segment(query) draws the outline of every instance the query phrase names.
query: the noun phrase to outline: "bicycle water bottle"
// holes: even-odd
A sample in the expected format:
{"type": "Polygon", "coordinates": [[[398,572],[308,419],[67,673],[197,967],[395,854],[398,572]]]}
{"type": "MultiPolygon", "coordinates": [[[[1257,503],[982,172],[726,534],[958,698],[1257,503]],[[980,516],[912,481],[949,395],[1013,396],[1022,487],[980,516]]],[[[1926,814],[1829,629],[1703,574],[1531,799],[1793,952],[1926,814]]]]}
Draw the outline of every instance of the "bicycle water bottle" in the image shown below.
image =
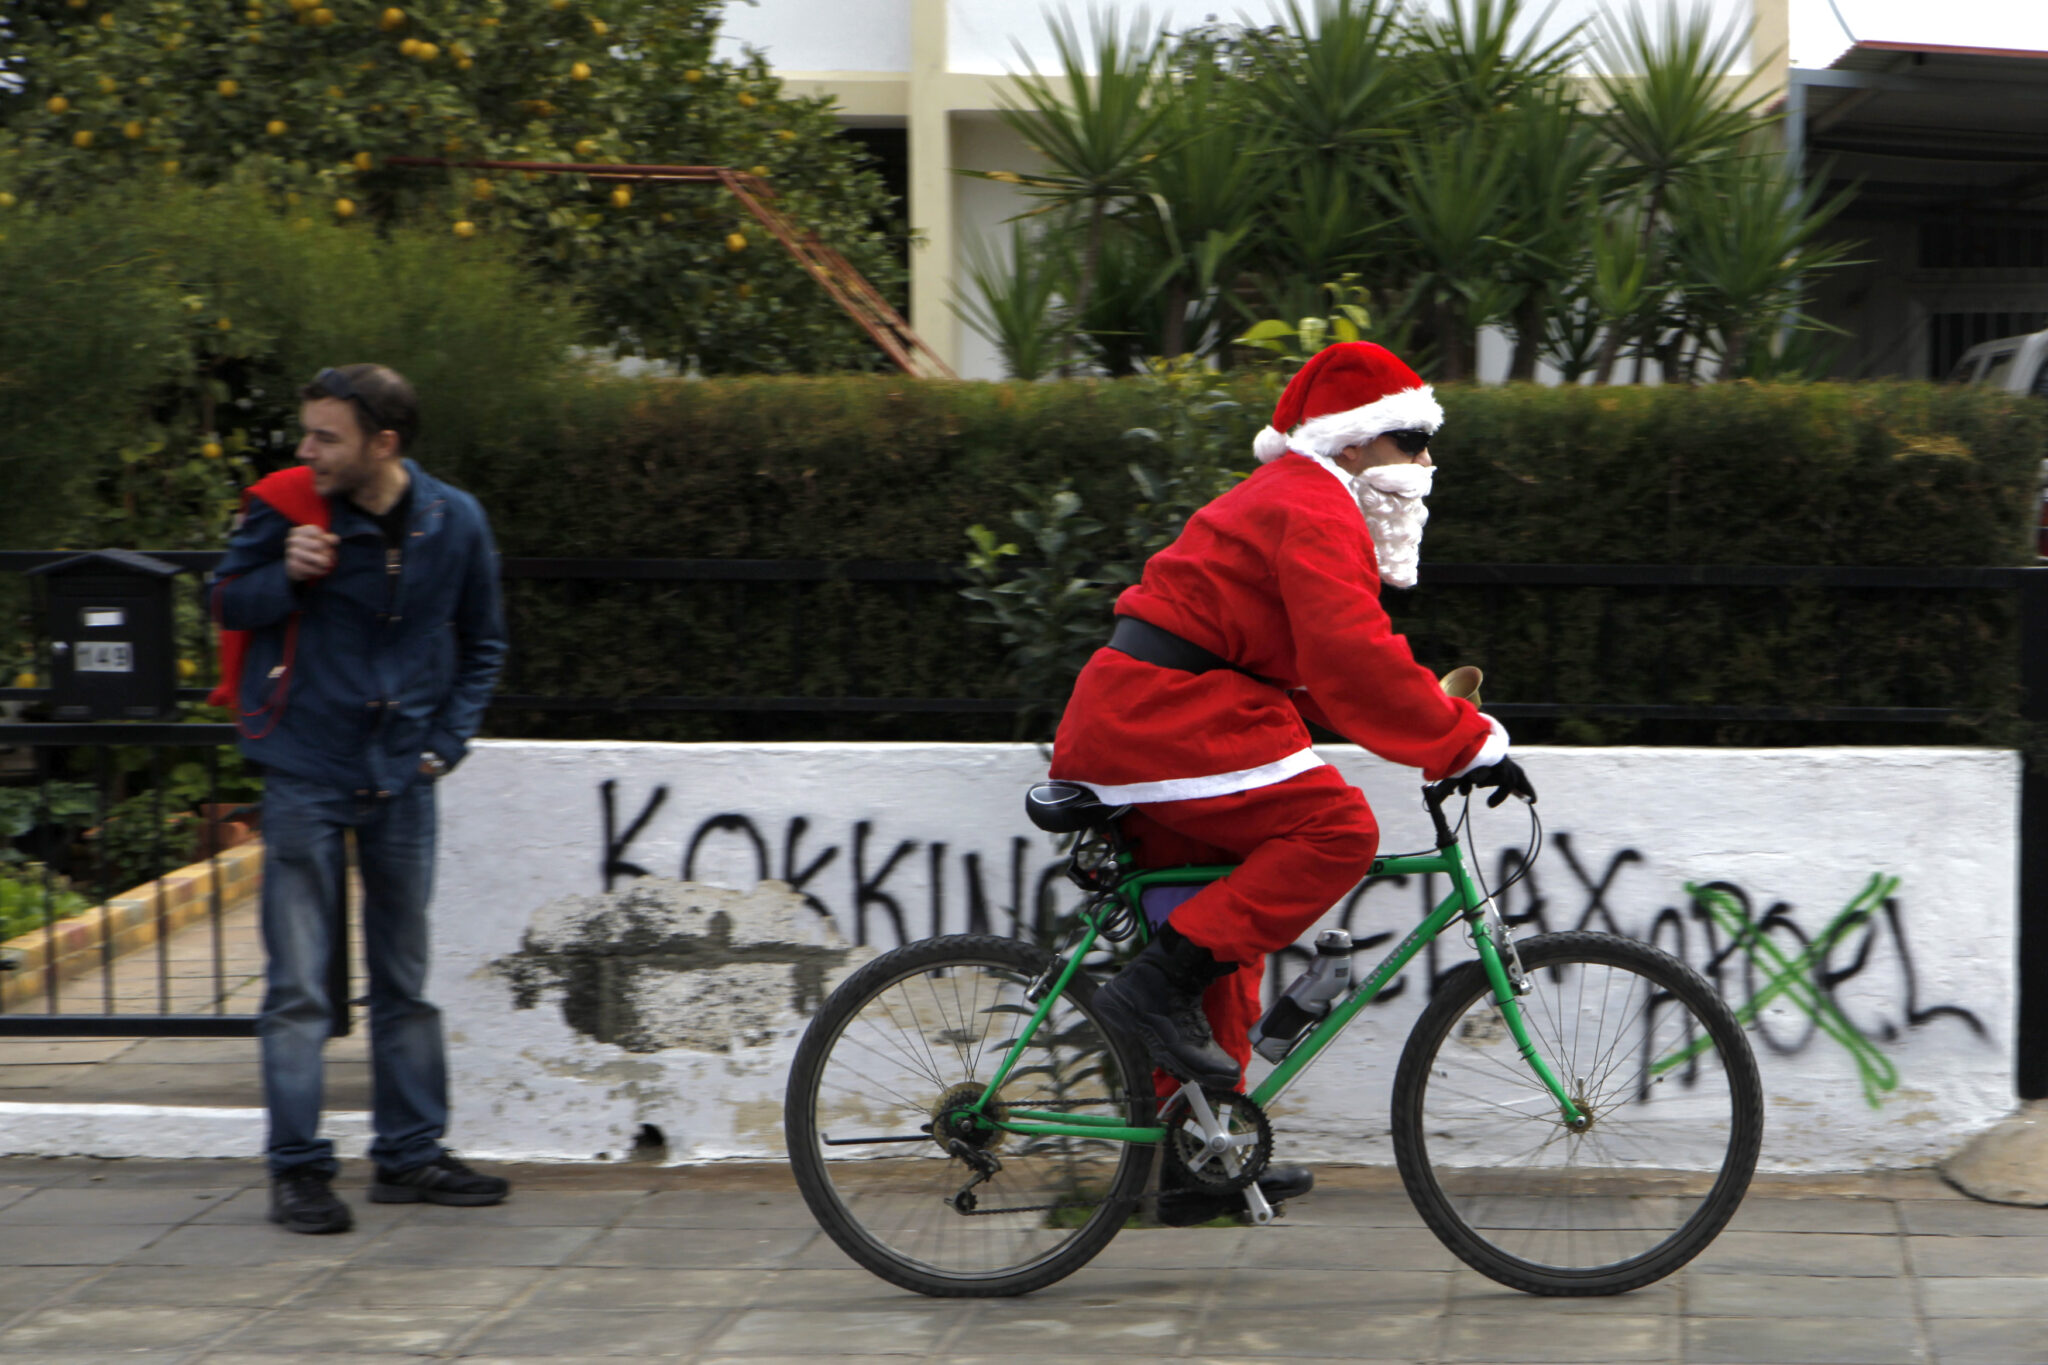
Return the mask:
{"type": "Polygon", "coordinates": [[[1316,955],[1306,970],[1291,983],[1248,1035],[1256,1052],[1273,1063],[1283,1059],[1306,1027],[1328,1014],[1334,1002],[1350,986],[1352,938],[1345,930],[1333,929],[1321,933],[1315,942],[1316,955]]]}

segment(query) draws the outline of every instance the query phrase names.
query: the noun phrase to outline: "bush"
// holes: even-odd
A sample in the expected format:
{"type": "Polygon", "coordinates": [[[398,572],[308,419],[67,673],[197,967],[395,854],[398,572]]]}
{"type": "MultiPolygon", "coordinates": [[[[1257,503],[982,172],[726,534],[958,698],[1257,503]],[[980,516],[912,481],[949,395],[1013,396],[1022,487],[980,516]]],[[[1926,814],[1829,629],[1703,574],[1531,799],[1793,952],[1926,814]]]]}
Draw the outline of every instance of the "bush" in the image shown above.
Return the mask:
{"type": "MultiPolygon", "coordinates": [[[[1085,607],[1056,623],[1066,655],[1022,681],[998,629],[965,629],[956,590],[942,585],[512,583],[514,657],[507,692],[570,695],[1035,697],[1052,702],[1105,631],[1112,594],[1210,491],[1254,467],[1249,441],[1270,410],[1270,384],[1182,375],[1136,381],[1035,385],[950,384],[876,378],[588,383],[492,450],[467,449],[447,472],[484,499],[507,555],[963,561],[970,526],[987,528],[984,556],[1014,541],[974,585],[985,594],[1011,579],[1003,566],[1041,558],[1013,511],[1044,519],[1056,505],[1102,529],[1082,537],[1044,594],[1095,585],[1085,607]]],[[[1740,386],[1699,389],[1450,388],[1423,587],[1388,599],[1431,664],[1477,661],[1493,672],[1490,700],[1956,706],[2015,716],[2013,615],[2007,594],[1743,589],[1480,589],[1428,585],[1429,562],[1932,565],[2027,564],[2044,427],[2037,407],[2001,394],[1917,385],[1740,386]]],[[[580,717],[496,713],[497,733],[705,738],[1009,738],[1013,718],[703,713],[580,717]]],[[[1642,727],[1588,719],[1548,738],[1768,742],[1795,736],[1783,727],[1642,727]]],[[[1917,726],[1857,738],[1978,740],[2006,733],[1917,726]]]]}

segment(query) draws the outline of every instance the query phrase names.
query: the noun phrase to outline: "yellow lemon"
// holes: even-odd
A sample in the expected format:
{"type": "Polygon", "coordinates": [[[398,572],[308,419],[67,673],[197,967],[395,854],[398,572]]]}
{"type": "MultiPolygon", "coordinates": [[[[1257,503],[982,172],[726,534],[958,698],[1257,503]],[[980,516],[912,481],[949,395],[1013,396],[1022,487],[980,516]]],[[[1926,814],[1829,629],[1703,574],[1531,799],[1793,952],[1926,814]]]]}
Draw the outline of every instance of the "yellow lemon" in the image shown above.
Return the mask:
{"type": "Polygon", "coordinates": [[[674,213],[664,211],[659,216],[659,220],[663,223],[673,223],[675,219],[674,213]]]}
{"type": "Polygon", "coordinates": [[[347,219],[355,213],[356,207],[351,199],[344,197],[336,199],[333,205],[333,210],[337,217],[347,219]]]}
{"type": "Polygon", "coordinates": [[[215,325],[217,329],[224,332],[232,330],[232,322],[230,318],[224,316],[217,319],[215,325]]]}
{"type": "Polygon", "coordinates": [[[384,31],[392,31],[404,25],[406,21],[406,16],[403,10],[395,6],[384,9],[379,18],[379,28],[384,31]]]}
{"type": "Polygon", "coordinates": [[[366,172],[373,168],[374,160],[371,154],[366,151],[358,151],[351,160],[351,164],[357,171],[366,172]]]}
{"type": "Polygon", "coordinates": [[[611,203],[616,208],[623,209],[629,207],[632,201],[631,189],[622,185],[613,189],[610,196],[611,203]]]}
{"type": "Polygon", "coordinates": [[[703,78],[703,72],[699,69],[686,69],[683,73],[683,78],[686,83],[694,84],[700,82],[703,78]]]}
{"type": "Polygon", "coordinates": [[[15,676],[13,685],[18,688],[32,688],[37,686],[38,681],[36,673],[23,671],[15,676]]]}
{"type": "Polygon", "coordinates": [[[10,209],[15,206],[18,201],[15,195],[9,192],[0,191],[0,209],[10,209]]]}
{"type": "Polygon", "coordinates": [[[72,135],[73,145],[81,149],[88,148],[92,145],[94,134],[89,130],[79,130],[72,135]]]}
{"type": "Polygon", "coordinates": [[[181,658],[178,662],[178,675],[183,680],[189,680],[197,676],[199,671],[197,663],[193,660],[188,658],[181,658]]]}
{"type": "Polygon", "coordinates": [[[569,6],[569,0],[550,0],[550,8],[557,12],[565,11],[569,6]]]}
{"type": "Polygon", "coordinates": [[[606,22],[600,19],[591,19],[590,25],[592,32],[597,36],[602,37],[608,35],[608,26],[606,22]]]}
{"type": "Polygon", "coordinates": [[[479,199],[490,199],[494,193],[494,186],[492,182],[480,177],[472,181],[471,189],[474,196],[479,199]]]}
{"type": "Polygon", "coordinates": [[[734,232],[726,237],[725,241],[728,251],[736,253],[745,250],[748,244],[747,239],[742,233],[734,232]]]}
{"type": "Polygon", "coordinates": [[[749,169],[749,174],[758,177],[766,177],[769,173],[769,168],[764,165],[757,165],[749,169]]]}
{"type": "Polygon", "coordinates": [[[422,42],[417,47],[414,55],[422,62],[431,62],[437,59],[440,50],[436,44],[429,42],[422,42]]]}
{"type": "Polygon", "coordinates": [[[325,93],[326,97],[332,100],[337,100],[343,98],[344,93],[340,86],[331,85],[326,88],[325,93]]]}
{"type": "Polygon", "coordinates": [[[571,78],[578,81],[588,80],[591,74],[591,68],[587,63],[579,61],[572,65],[570,72],[571,78]]]}
{"type": "Polygon", "coordinates": [[[455,64],[458,70],[465,71],[471,69],[474,64],[473,59],[467,55],[463,55],[458,57],[455,64]]]}
{"type": "Polygon", "coordinates": [[[757,98],[749,92],[741,91],[737,96],[738,103],[745,108],[754,108],[758,102],[757,98]]]}
{"type": "Polygon", "coordinates": [[[67,98],[61,95],[57,95],[49,98],[46,102],[45,107],[52,114],[60,115],[68,111],[70,106],[67,98]]]}
{"type": "Polygon", "coordinates": [[[181,167],[181,163],[174,159],[163,161],[162,166],[163,172],[167,175],[177,175],[181,167]]]}
{"type": "Polygon", "coordinates": [[[574,146],[575,153],[580,157],[590,157],[598,151],[599,145],[595,140],[586,138],[576,142],[574,146]]]}
{"type": "Polygon", "coordinates": [[[232,79],[223,79],[216,84],[217,93],[223,97],[232,98],[239,93],[239,83],[232,79]]]}
{"type": "Polygon", "coordinates": [[[739,299],[744,300],[750,299],[753,291],[750,283],[743,282],[736,287],[735,293],[739,299]]]}
{"type": "Polygon", "coordinates": [[[462,220],[453,224],[453,233],[460,238],[469,238],[474,236],[476,231],[475,223],[467,220],[462,220]]]}
{"type": "Polygon", "coordinates": [[[421,46],[420,40],[410,37],[400,42],[399,49],[402,56],[412,57],[416,54],[421,46]]]}
{"type": "Polygon", "coordinates": [[[777,137],[784,142],[793,142],[798,137],[794,130],[787,129],[783,129],[777,131],[777,137]]]}
{"type": "Polygon", "coordinates": [[[99,17],[97,22],[101,29],[111,31],[115,26],[115,21],[114,16],[110,13],[102,13],[99,17]]]}
{"type": "Polygon", "coordinates": [[[98,80],[97,85],[102,94],[114,94],[118,89],[118,83],[112,77],[102,75],[98,80]]]}
{"type": "Polygon", "coordinates": [[[328,26],[334,22],[335,16],[332,10],[325,7],[317,7],[311,13],[312,22],[317,26],[328,26]]]}
{"type": "Polygon", "coordinates": [[[267,135],[274,137],[284,135],[288,130],[288,124],[282,119],[272,119],[266,123],[265,130],[267,135]]]}
{"type": "Polygon", "coordinates": [[[145,129],[143,123],[138,120],[131,120],[123,125],[123,135],[132,140],[138,139],[143,136],[145,129]]]}
{"type": "Polygon", "coordinates": [[[222,446],[219,442],[210,440],[201,445],[200,452],[203,457],[210,459],[218,459],[223,455],[224,451],[222,446]]]}

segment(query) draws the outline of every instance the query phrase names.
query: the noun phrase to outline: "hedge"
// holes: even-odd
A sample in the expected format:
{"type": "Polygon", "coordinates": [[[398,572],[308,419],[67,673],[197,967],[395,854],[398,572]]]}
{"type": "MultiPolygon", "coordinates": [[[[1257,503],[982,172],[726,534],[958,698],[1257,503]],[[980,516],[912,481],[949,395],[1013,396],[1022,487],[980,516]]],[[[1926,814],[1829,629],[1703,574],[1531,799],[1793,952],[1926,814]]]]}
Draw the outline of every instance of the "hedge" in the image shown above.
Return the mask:
{"type": "MultiPolygon", "coordinates": [[[[1429,664],[1484,663],[1490,700],[1965,707],[1993,717],[1988,725],[1828,731],[1828,739],[2012,740],[2016,707],[2015,621],[2009,593],[1745,589],[1431,588],[1429,563],[1977,566],[2030,564],[2045,434],[2040,404],[1987,391],[1908,384],[1730,386],[1697,389],[1448,387],[1421,589],[1387,598],[1429,664]]],[[[970,525],[1019,539],[1012,515],[1065,484],[1103,530],[1089,538],[1080,577],[1113,582],[1143,530],[1125,525],[1139,492],[1129,468],[1228,479],[1253,467],[1249,441],[1270,410],[1274,380],[1243,377],[1213,392],[1187,379],[1004,385],[865,378],[607,382],[570,388],[486,449],[468,441],[423,457],[484,500],[507,556],[963,561],[970,525]]],[[[515,665],[507,691],[551,695],[1018,697],[1001,634],[951,587],[892,584],[523,583],[512,585],[515,665]]],[[[705,738],[1001,738],[1014,732],[1008,716],[499,713],[497,733],[705,738]]],[[[1811,727],[1627,724],[1593,713],[1535,737],[1570,740],[1774,742],[1817,738],[1811,727]]],[[[1094,638],[1077,628],[1076,659],[1094,638]]]]}

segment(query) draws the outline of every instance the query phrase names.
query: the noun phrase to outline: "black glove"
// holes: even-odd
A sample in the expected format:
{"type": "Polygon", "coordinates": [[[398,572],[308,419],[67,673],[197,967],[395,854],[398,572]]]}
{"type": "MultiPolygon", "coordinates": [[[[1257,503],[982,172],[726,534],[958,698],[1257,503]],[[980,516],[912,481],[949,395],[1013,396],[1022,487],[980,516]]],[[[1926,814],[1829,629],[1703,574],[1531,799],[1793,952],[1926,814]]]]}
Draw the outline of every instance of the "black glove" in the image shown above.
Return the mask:
{"type": "Polygon", "coordinates": [[[1473,770],[1455,779],[1458,791],[1463,795],[1475,788],[1492,787],[1496,789],[1487,802],[1488,808],[1496,808],[1512,795],[1521,796],[1533,804],[1537,798],[1535,790],[1525,773],[1511,757],[1504,757],[1493,764],[1473,770]]]}

